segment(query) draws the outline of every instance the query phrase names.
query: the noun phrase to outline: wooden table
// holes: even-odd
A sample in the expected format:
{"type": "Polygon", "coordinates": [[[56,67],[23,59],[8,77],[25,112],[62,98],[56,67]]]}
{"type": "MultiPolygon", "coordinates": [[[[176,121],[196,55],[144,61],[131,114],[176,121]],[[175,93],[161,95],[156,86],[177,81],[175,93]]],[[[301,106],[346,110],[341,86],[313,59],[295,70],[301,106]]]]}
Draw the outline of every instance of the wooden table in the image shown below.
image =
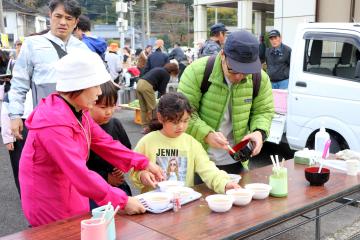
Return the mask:
{"type": "MultiPolygon", "coordinates": [[[[304,165],[294,164],[293,160],[288,160],[285,165],[288,169],[288,197],[282,198],[276,198],[270,197],[264,200],[254,200],[248,205],[244,207],[233,207],[228,213],[214,213],[207,207],[207,203],[203,199],[183,206],[181,210],[177,213],[171,212],[164,213],[160,215],[150,214],[131,216],[125,218],[177,239],[215,239],[226,238],[230,239],[237,238],[244,238],[296,217],[325,205],[338,199],[356,192],[360,192],[360,176],[354,177],[348,176],[343,172],[331,169],[331,173],[329,181],[322,187],[310,186],[304,176],[304,165]]],[[[257,182],[268,183],[268,177],[271,173],[272,166],[265,167],[256,169],[242,175],[241,185],[257,182]]],[[[204,197],[214,193],[203,185],[195,186],[195,190],[202,193],[204,197]]],[[[318,232],[315,234],[320,237],[320,223],[318,217],[317,224],[318,232]]]]}
{"type": "MultiPolygon", "coordinates": [[[[10,235],[0,238],[2,240],[38,240],[42,239],[51,240],[76,240],[80,239],[80,224],[81,220],[90,218],[90,214],[79,217],[70,218],[65,220],[46,225],[40,227],[32,228],[10,235]]],[[[167,240],[171,238],[150,229],[127,219],[122,216],[116,216],[115,220],[116,228],[116,233],[117,239],[126,239],[137,240],[152,239],[167,240]]]]}
{"type": "MultiPolygon", "coordinates": [[[[319,208],[340,198],[360,191],[360,176],[348,176],[343,172],[331,169],[330,180],[322,187],[314,187],[309,185],[304,176],[304,165],[294,164],[291,159],[285,164],[288,169],[289,180],[288,184],[289,190],[288,197],[282,198],[276,198],[270,197],[264,200],[254,200],[248,205],[244,207],[233,207],[228,213],[217,213],[211,212],[203,198],[197,201],[184,205],[179,212],[175,213],[171,211],[160,214],[147,214],[132,216],[117,215],[116,220],[117,235],[118,239],[225,239],[244,238],[250,236],[313,210],[317,213],[315,217],[303,222],[316,221],[316,238],[320,238],[320,218],[324,213],[319,213],[319,208]]],[[[35,239],[80,239],[80,221],[90,216],[86,215],[31,229],[1,238],[2,240],[35,239]]],[[[271,166],[256,169],[242,175],[241,185],[257,182],[268,183],[268,177],[271,173],[271,166]]],[[[204,197],[214,193],[203,185],[197,185],[194,190],[202,193],[204,197]]],[[[299,224],[288,229],[296,228],[299,224]]],[[[279,233],[287,231],[287,228],[279,233]]],[[[276,234],[268,238],[278,235],[276,234]]]]}

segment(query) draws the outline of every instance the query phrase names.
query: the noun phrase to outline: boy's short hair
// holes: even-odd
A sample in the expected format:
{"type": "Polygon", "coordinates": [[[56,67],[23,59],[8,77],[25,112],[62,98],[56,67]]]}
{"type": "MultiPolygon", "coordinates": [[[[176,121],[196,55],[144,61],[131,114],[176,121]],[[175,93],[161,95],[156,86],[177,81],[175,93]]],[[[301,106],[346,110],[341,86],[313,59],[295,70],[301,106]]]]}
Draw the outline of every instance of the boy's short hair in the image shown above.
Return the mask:
{"type": "Polygon", "coordinates": [[[118,93],[119,87],[115,85],[112,81],[108,81],[108,82],[101,84],[100,86],[102,93],[98,98],[98,99],[96,102],[96,104],[102,104],[108,107],[108,106],[112,106],[116,105],[118,98],[118,93]]]}
{"type": "Polygon", "coordinates": [[[51,0],[49,4],[50,12],[53,12],[59,5],[63,5],[66,13],[76,18],[77,20],[81,14],[81,7],[77,0],[51,0]]]}
{"type": "Polygon", "coordinates": [[[91,30],[91,23],[90,19],[86,16],[84,15],[80,15],[78,25],[77,23],[77,28],[78,28],[84,32],[92,31],[91,30]]]}

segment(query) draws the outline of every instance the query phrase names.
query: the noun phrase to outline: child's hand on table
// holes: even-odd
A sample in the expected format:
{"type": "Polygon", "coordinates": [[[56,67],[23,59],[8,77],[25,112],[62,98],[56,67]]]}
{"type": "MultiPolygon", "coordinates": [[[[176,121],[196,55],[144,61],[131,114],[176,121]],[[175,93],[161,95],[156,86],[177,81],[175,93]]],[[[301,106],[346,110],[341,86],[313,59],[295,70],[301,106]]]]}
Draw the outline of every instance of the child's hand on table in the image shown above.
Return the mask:
{"type": "Polygon", "coordinates": [[[156,188],[156,186],[158,182],[154,174],[146,170],[144,170],[139,173],[140,175],[140,181],[141,181],[143,185],[153,187],[151,188],[156,188]]]}
{"type": "Polygon", "coordinates": [[[161,168],[157,165],[155,163],[149,162],[149,163],[146,169],[145,170],[151,173],[155,176],[156,180],[157,181],[161,181],[165,179],[165,177],[161,168]]]}
{"type": "Polygon", "coordinates": [[[225,192],[231,189],[236,189],[241,188],[239,184],[234,182],[230,182],[226,184],[225,188],[225,192]]]}

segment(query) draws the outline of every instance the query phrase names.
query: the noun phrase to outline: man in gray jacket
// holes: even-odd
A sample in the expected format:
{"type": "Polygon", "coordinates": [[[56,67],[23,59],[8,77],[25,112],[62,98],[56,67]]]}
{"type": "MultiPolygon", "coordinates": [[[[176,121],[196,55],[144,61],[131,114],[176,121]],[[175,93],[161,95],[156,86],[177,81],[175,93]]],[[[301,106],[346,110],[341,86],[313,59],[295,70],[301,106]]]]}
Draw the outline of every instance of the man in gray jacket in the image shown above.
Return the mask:
{"type": "Polygon", "coordinates": [[[80,48],[84,49],[88,49],[86,45],[76,38],[71,35],[78,22],[78,18],[81,13],[81,8],[79,4],[76,0],[53,0],[49,3],[50,13],[50,31],[43,35],[37,35],[26,38],[24,42],[13,71],[13,77],[11,81],[11,88],[9,92],[9,116],[11,120],[11,127],[13,135],[18,139],[23,139],[22,132],[25,128],[21,117],[24,112],[24,105],[26,93],[31,89],[32,90],[33,104],[35,108],[40,100],[55,91],[56,83],[53,78],[54,70],[54,63],[60,58],[68,53],[80,48]]]}
{"type": "Polygon", "coordinates": [[[225,25],[221,23],[218,23],[211,26],[210,31],[210,38],[207,40],[205,42],[201,49],[199,51],[199,58],[202,57],[207,56],[214,55],[218,54],[221,50],[225,42],[225,35],[228,30],[226,29],[225,25]]]}
{"type": "Polygon", "coordinates": [[[271,48],[267,48],[265,54],[265,58],[267,66],[267,72],[270,78],[273,89],[287,89],[289,80],[290,61],[291,55],[291,48],[286,45],[282,43],[282,39],[279,31],[275,29],[270,31],[268,35],[270,42],[272,46],[271,48]]]}

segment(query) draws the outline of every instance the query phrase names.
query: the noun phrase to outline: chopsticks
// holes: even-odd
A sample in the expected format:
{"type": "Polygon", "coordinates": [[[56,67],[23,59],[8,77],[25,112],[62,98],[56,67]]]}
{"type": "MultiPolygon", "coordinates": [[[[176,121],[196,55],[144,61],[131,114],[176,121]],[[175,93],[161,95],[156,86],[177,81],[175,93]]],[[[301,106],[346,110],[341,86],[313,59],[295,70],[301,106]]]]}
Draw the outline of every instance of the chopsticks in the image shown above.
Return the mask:
{"type": "MultiPolygon", "coordinates": [[[[230,151],[234,154],[237,152],[228,144],[229,145],[226,145],[229,150],[230,151]]],[[[212,130],[211,132],[215,134],[216,136],[217,134],[217,132],[212,130]]]]}
{"type": "Polygon", "coordinates": [[[227,147],[234,155],[236,152],[228,143],[227,147]]]}
{"type": "Polygon", "coordinates": [[[283,157],[281,161],[281,166],[280,163],[278,155],[270,155],[270,158],[274,167],[275,171],[279,171],[280,169],[284,167],[284,163],[285,159],[283,157]]]}

